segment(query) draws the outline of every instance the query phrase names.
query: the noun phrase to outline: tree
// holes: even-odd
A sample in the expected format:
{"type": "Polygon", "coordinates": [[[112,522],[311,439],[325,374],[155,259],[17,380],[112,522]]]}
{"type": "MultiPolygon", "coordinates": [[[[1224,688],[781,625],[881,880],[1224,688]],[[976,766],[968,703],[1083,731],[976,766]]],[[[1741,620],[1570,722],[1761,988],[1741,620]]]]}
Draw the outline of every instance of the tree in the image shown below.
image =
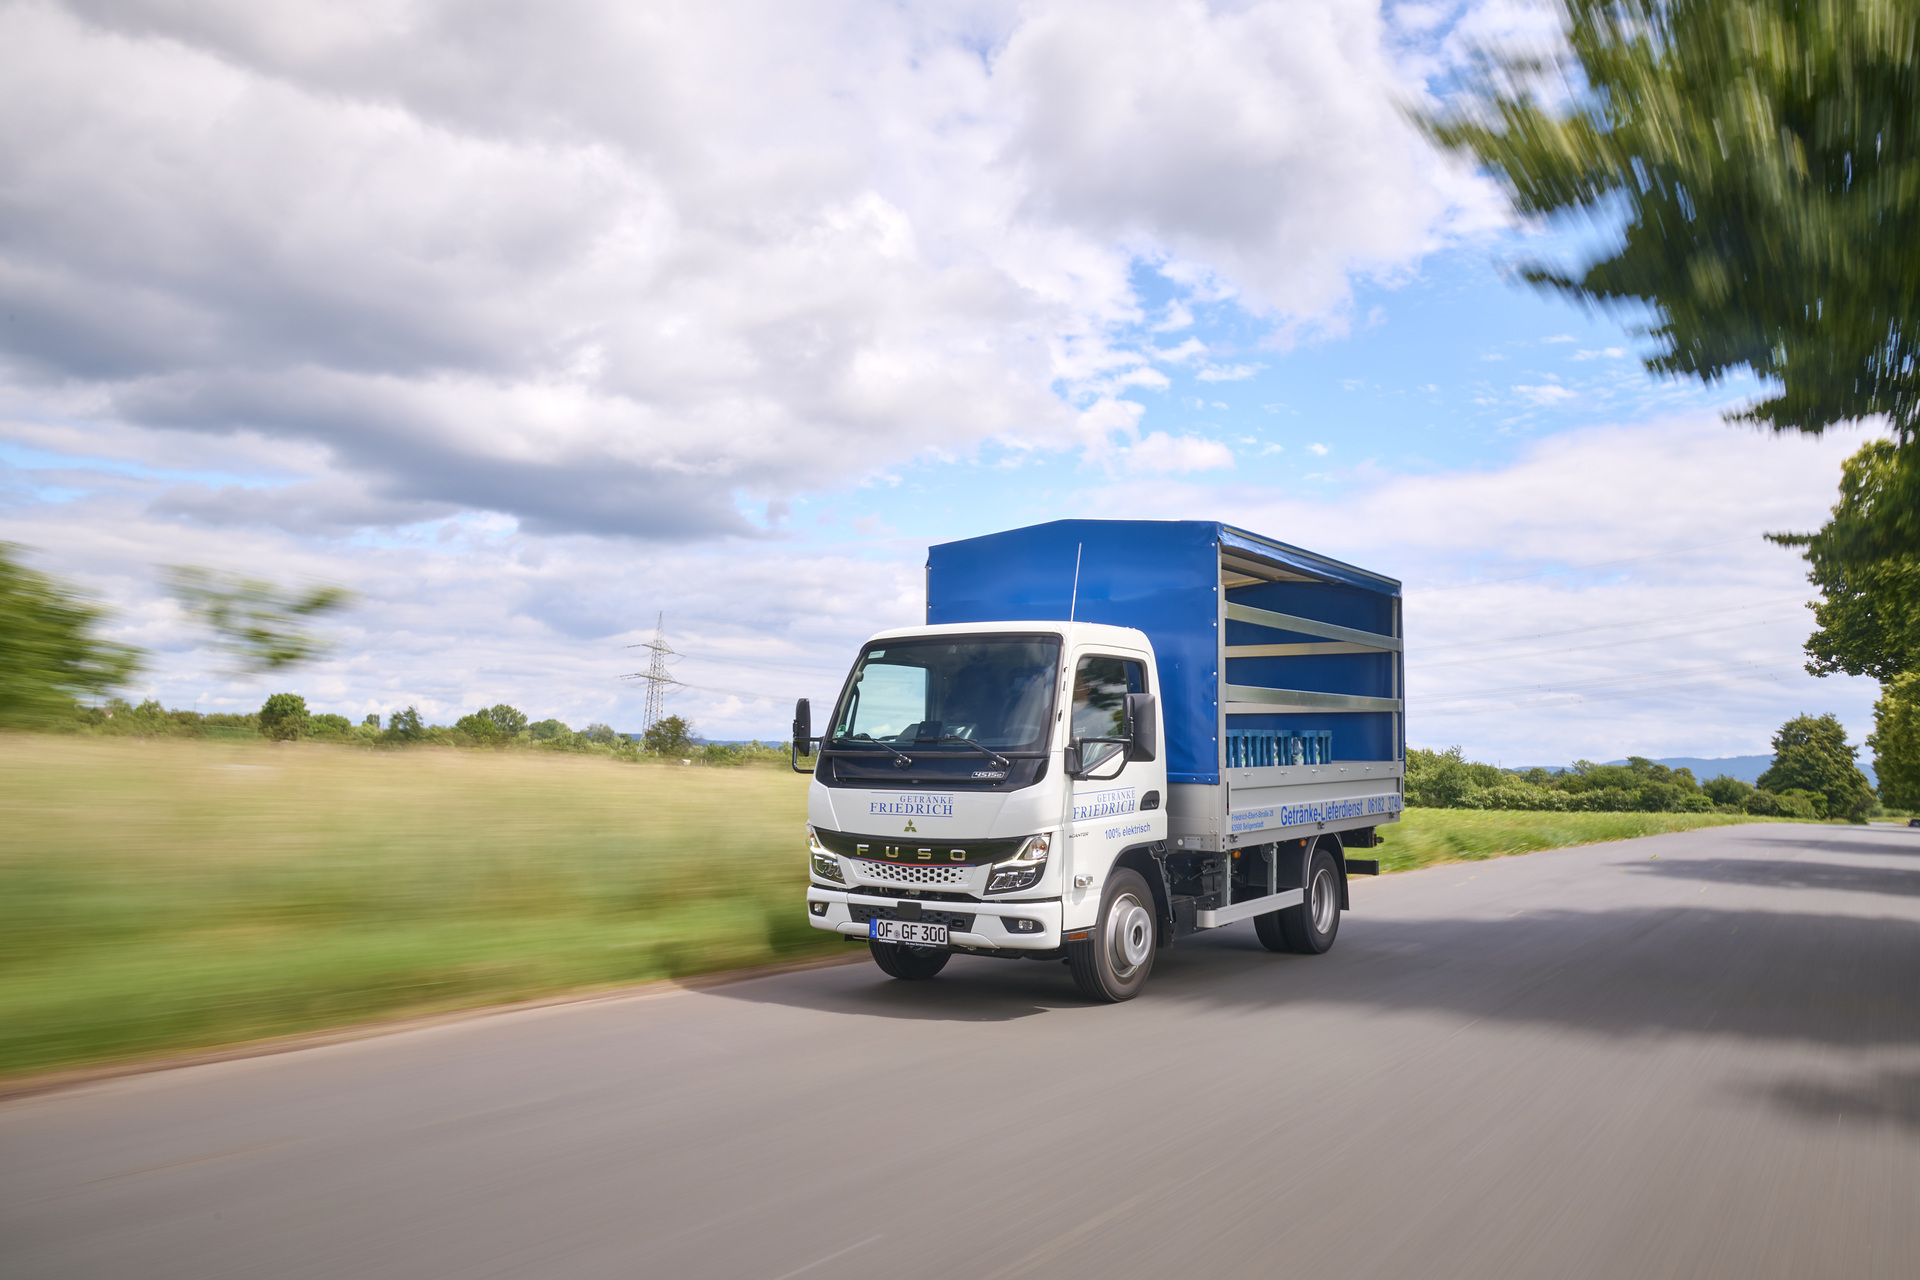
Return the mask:
{"type": "Polygon", "coordinates": [[[565,741],[573,737],[572,732],[566,724],[556,719],[548,719],[531,724],[527,728],[530,737],[536,741],[565,741]]]}
{"type": "Polygon", "coordinates": [[[1826,526],[1812,535],[1772,535],[1775,541],[1802,547],[1811,568],[1808,579],[1820,589],[1824,600],[1813,606],[1819,628],[1806,643],[1809,673],[1822,676],[1836,672],[1872,676],[1883,683],[1920,663],[1920,556],[1894,549],[1894,542],[1877,531],[1889,521],[1880,513],[1920,504],[1920,491],[1906,490],[1894,443],[1883,440],[1869,443],[1844,463],[1839,499],[1826,526]]]}
{"type": "Polygon", "coordinates": [[[651,753],[666,756],[688,757],[693,753],[692,737],[695,727],[680,716],[667,716],[647,728],[643,736],[645,749],[651,753]]]}
{"type": "Polygon", "coordinates": [[[215,646],[233,657],[238,672],[248,675],[280,670],[323,656],[330,643],[306,628],[306,621],[345,607],[355,598],[352,592],[337,586],[320,586],[301,591],[285,591],[266,581],[189,566],[171,566],[166,572],[171,592],[215,633],[215,646]]]}
{"type": "Polygon", "coordinates": [[[0,727],[31,727],[70,717],[76,697],[102,695],[126,683],[141,669],[141,651],[100,638],[97,631],[107,615],[65,584],[18,563],[19,546],[0,541],[0,727]]]}
{"type": "Polygon", "coordinates": [[[499,704],[482,713],[489,717],[502,735],[508,737],[517,736],[528,727],[528,716],[508,704],[499,704]]]}
{"type": "Polygon", "coordinates": [[[390,741],[411,742],[424,740],[428,733],[418,710],[410,704],[402,711],[391,713],[388,719],[388,727],[382,736],[390,741]]]}
{"type": "Polygon", "coordinates": [[[353,726],[346,716],[330,713],[310,715],[308,722],[308,728],[311,735],[317,738],[344,739],[351,736],[353,726]]]}
{"type": "Polygon", "coordinates": [[[597,745],[614,746],[619,740],[619,735],[608,724],[593,722],[579,736],[588,742],[597,745]]]}
{"type": "MultiPolygon", "coordinates": [[[[1920,424],[1920,33],[1920,10],[1908,0],[1562,0],[1568,51],[1557,63],[1487,52],[1463,110],[1424,121],[1437,141],[1475,157],[1503,181],[1521,213],[1537,217],[1577,213],[1607,221],[1625,213],[1619,246],[1574,274],[1536,263],[1525,278],[1588,303],[1644,303],[1655,311],[1653,371],[1713,382],[1745,367],[1779,393],[1733,416],[1772,428],[1817,433],[1836,423],[1886,414],[1904,444],[1920,424]]],[[[1919,535],[1919,516],[1901,526],[1919,535]]]]}
{"type": "Polygon", "coordinates": [[[484,744],[490,744],[499,740],[502,735],[496,723],[487,710],[484,709],[470,715],[462,717],[455,722],[455,729],[484,744]]]}
{"type": "Polygon", "coordinates": [[[1439,143],[1474,156],[1504,182],[1519,212],[1538,218],[1580,213],[1600,221],[1626,220],[1618,246],[1573,272],[1538,263],[1523,277],[1588,304],[1645,304],[1655,315],[1650,371],[1712,383],[1744,368],[1777,392],[1729,417],[1775,430],[1817,434],[1837,423],[1884,416],[1895,437],[1865,449],[1855,460],[1878,501],[1853,502],[1843,479],[1842,505],[1821,532],[1777,539],[1803,548],[1828,602],[1810,651],[1815,674],[1904,663],[1912,634],[1875,617],[1868,601],[1890,598],[1887,562],[1920,555],[1920,8],[1909,0],[1563,0],[1567,51],[1555,64],[1489,52],[1461,110],[1423,122],[1439,143]]]}
{"type": "Polygon", "coordinates": [[[377,730],[380,726],[380,716],[376,713],[369,713],[363,718],[362,727],[371,728],[377,730]]]}
{"type": "Polygon", "coordinates": [[[1920,672],[1908,672],[1889,681],[1875,707],[1875,730],[1867,739],[1868,747],[1873,751],[1881,801],[1890,807],[1909,810],[1920,809],[1920,672]]]}
{"type": "Polygon", "coordinates": [[[1871,787],[1855,763],[1857,749],[1847,744],[1845,730],[1836,717],[1829,714],[1818,717],[1802,715],[1786,722],[1772,739],[1775,756],[1771,766],[1758,780],[1759,789],[1783,795],[1797,789],[1818,794],[1824,798],[1826,815],[1863,823],[1876,802],[1871,787]]]}
{"type": "Polygon", "coordinates": [[[278,693],[269,696],[257,715],[258,731],[263,736],[275,741],[292,741],[306,735],[309,727],[309,715],[303,696],[290,693],[278,693]]]}
{"type": "Polygon", "coordinates": [[[1723,774],[1710,779],[1701,785],[1701,789],[1715,805],[1728,805],[1738,808],[1743,807],[1754,791],[1752,785],[1742,780],[1723,774]]]}

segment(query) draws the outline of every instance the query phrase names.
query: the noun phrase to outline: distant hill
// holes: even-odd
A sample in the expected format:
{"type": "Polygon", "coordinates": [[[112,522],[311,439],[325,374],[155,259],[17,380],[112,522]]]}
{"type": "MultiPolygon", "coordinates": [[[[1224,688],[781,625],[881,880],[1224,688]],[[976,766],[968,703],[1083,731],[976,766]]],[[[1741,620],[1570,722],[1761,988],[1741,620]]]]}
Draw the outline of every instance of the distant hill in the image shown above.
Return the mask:
{"type": "MultiPolygon", "coordinates": [[[[1700,782],[1724,774],[1752,784],[1770,767],[1773,757],[1769,754],[1716,758],[1657,758],[1653,762],[1671,768],[1688,768],[1700,782]]],[[[1857,762],[1871,784],[1877,788],[1877,778],[1870,759],[1863,759],[1857,762]]],[[[1611,765],[1626,765],[1625,758],[1604,762],[1611,765]]],[[[1563,771],[1566,766],[1546,766],[1553,772],[1563,771]]]]}

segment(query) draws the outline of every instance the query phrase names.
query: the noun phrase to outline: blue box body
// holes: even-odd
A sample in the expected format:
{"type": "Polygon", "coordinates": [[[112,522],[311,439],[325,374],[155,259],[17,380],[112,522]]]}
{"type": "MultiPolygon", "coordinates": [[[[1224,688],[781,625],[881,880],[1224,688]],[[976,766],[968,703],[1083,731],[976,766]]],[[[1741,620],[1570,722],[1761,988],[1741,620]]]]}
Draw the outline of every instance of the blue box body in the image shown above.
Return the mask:
{"type": "MultiPolygon", "coordinates": [[[[927,624],[1029,621],[1081,621],[1135,628],[1149,636],[1157,656],[1170,783],[1219,784],[1222,765],[1220,694],[1223,673],[1230,684],[1397,699],[1399,654],[1363,653],[1276,657],[1228,657],[1222,646],[1311,642],[1318,637],[1223,618],[1226,601],[1382,635],[1398,635],[1400,582],[1217,522],[1063,520],[932,546],[927,563],[927,624]],[[1261,582],[1222,590],[1222,553],[1252,559],[1313,581],[1261,582]],[[1074,591],[1076,555],[1079,561],[1077,600],[1074,591]]],[[[1234,714],[1232,729],[1332,733],[1333,758],[1343,760],[1399,760],[1404,750],[1400,716],[1391,712],[1234,714]]]]}

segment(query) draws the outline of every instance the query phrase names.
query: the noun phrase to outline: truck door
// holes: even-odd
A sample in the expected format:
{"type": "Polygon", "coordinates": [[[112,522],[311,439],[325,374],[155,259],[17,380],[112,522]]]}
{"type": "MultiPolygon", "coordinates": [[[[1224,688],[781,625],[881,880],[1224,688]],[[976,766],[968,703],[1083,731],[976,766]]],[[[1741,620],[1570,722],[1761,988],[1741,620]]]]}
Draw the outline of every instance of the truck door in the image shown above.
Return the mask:
{"type": "Polygon", "coordinates": [[[1129,847],[1165,839],[1166,827],[1164,754],[1157,751],[1154,761],[1128,760],[1124,745],[1086,740],[1122,736],[1126,694],[1158,692],[1149,685],[1151,665],[1142,657],[1093,653],[1079,656],[1075,668],[1071,709],[1071,740],[1081,748],[1081,774],[1073,783],[1073,869],[1076,875],[1091,874],[1094,879],[1089,889],[1095,901],[1113,859],[1129,847]]]}

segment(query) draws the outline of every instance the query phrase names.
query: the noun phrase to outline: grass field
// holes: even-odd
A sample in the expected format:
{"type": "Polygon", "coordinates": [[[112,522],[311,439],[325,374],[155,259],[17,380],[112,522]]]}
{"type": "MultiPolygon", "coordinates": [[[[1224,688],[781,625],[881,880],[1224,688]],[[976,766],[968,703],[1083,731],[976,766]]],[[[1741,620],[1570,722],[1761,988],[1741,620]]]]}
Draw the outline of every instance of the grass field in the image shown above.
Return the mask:
{"type": "MultiPolygon", "coordinates": [[[[801,910],[805,778],[779,768],[706,769],[533,754],[0,735],[0,1075],[229,1043],[379,1018],[847,951],[847,944],[809,928],[801,910]]],[[[1378,852],[1391,869],[1713,824],[1714,815],[1558,814],[1413,810],[1378,852]]]]}
{"type": "Polygon", "coordinates": [[[805,778],[769,768],[712,769],[503,753],[0,736],[0,1074],[246,1040],[399,1013],[504,1001],[558,990],[677,976],[845,949],[845,944],[808,927],[801,904],[805,778]]]}
{"type": "Polygon", "coordinates": [[[1382,828],[1384,839],[1377,852],[1383,871],[1405,870],[1443,862],[1484,859],[1562,847],[1745,822],[1782,821],[1727,814],[1490,811],[1408,808],[1399,824],[1382,828]]]}

